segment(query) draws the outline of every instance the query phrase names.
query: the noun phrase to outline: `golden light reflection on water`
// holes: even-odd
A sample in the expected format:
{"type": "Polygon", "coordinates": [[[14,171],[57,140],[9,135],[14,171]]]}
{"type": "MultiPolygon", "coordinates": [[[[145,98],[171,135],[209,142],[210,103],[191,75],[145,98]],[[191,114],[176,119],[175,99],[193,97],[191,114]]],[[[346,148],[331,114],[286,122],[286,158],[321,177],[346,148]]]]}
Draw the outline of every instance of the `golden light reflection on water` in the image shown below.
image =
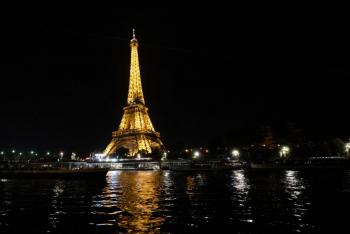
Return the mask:
{"type": "Polygon", "coordinates": [[[159,208],[158,201],[159,203],[160,189],[161,172],[149,171],[132,171],[128,172],[114,172],[119,176],[111,175],[110,180],[114,179],[118,181],[115,183],[111,183],[111,185],[118,183],[120,192],[119,199],[116,200],[117,205],[122,211],[117,219],[117,225],[128,230],[133,230],[133,232],[143,232],[151,230],[154,234],[160,232],[159,228],[166,218],[154,214],[159,208]]]}
{"type": "Polygon", "coordinates": [[[305,226],[306,225],[304,219],[306,218],[305,215],[307,212],[310,204],[308,201],[307,197],[303,195],[303,194],[306,189],[306,184],[304,180],[299,176],[300,172],[287,170],[285,173],[283,180],[285,184],[285,191],[288,196],[287,198],[291,203],[292,204],[291,213],[295,219],[297,219],[296,223],[296,227],[295,231],[300,232],[305,226]]]}

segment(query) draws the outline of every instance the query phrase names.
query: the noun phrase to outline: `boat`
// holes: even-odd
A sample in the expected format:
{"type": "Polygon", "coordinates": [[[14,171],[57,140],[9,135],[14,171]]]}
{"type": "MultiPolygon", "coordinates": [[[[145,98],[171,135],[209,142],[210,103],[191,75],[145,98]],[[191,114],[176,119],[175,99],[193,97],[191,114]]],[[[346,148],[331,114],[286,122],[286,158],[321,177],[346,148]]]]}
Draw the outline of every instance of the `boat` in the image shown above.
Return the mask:
{"type": "Polygon", "coordinates": [[[161,164],[161,169],[165,170],[180,171],[212,171],[227,170],[240,169],[242,168],[242,164],[237,162],[228,162],[220,160],[213,160],[207,161],[205,160],[201,161],[179,160],[174,160],[172,161],[166,161],[161,164]]]}
{"type": "Polygon", "coordinates": [[[134,160],[119,160],[115,162],[93,162],[90,164],[96,165],[100,167],[106,167],[106,166],[110,168],[110,170],[160,170],[160,162],[156,161],[135,160],[134,160]]]}
{"type": "Polygon", "coordinates": [[[91,178],[105,178],[107,173],[110,169],[107,167],[98,167],[85,162],[65,162],[63,163],[4,163],[0,164],[0,178],[63,178],[68,179],[91,178]]]}

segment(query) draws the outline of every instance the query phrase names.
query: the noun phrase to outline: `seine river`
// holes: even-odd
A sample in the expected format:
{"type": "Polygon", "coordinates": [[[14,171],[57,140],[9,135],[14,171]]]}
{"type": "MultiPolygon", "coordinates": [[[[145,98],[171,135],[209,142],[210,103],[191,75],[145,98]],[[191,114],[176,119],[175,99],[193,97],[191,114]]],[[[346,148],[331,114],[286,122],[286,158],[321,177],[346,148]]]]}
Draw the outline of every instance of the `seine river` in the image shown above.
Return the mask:
{"type": "Polygon", "coordinates": [[[85,233],[242,233],[350,233],[350,171],[283,171],[251,172],[242,170],[215,172],[135,171],[110,171],[105,181],[25,179],[0,179],[0,233],[85,233]]]}

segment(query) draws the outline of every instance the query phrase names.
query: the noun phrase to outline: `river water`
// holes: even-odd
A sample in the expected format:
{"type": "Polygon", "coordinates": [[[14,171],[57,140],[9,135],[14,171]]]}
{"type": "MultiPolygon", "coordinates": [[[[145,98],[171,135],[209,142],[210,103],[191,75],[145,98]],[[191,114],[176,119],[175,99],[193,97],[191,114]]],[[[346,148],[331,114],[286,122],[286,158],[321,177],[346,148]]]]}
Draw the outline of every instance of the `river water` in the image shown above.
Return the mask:
{"type": "Polygon", "coordinates": [[[129,233],[300,233],[317,233],[321,232],[336,233],[349,233],[350,215],[350,171],[341,170],[337,171],[272,171],[256,172],[239,170],[220,172],[184,172],[162,171],[109,171],[105,181],[28,179],[0,179],[0,233],[129,233]]]}

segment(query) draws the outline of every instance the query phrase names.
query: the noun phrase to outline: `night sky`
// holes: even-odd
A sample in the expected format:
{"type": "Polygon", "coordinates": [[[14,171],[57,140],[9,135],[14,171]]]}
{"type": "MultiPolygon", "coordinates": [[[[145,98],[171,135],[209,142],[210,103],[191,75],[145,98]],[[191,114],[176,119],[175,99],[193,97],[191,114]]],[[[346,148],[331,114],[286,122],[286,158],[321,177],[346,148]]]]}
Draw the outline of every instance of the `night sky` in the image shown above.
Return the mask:
{"type": "Polygon", "coordinates": [[[201,9],[173,8],[145,8],[75,7],[59,6],[43,8],[34,7],[19,9],[15,7],[1,10],[1,85],[0,148],[71,150],[82,151],[102,150],[111,140],[111,132],[119,126],[127,96],[130,56],[129,42],[134,28],[140,45],[139,52],[143,89],[150,116],[156,130],[160,132],[165,145],[205,145],[214,139],[221,138],[233,145],[238,141],[253,139],[261,127],[268,125],[277,131],[291,123],[313,136],[333,136],[346,137],[350,135],[349,92],[350,58],[349,15],[344,6],[314,5],[273,5],[251,2],[244,5],[237,5],[230,7],[201,9]]]}

